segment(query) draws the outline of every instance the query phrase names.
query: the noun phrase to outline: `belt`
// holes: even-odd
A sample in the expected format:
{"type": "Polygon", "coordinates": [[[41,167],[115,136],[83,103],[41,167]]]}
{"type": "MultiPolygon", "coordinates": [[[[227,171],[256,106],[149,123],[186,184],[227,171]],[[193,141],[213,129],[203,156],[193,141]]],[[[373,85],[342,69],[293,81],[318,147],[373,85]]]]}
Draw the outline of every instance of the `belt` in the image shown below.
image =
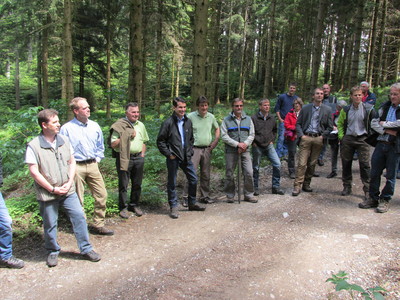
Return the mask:
{"type": "Polygon", "coordinates": [[[312,137],[318,137],[322,135],[319,133],[305,133],[305,135],[312,137]]]}
{"type": "Polygon", "coordinates": [[[204,149],[210,147],[208,146],[192,146],[195,148],[204,149]]]}
{"type": "Polygon", "coordinates": [[[96,162],[96,159],[92,158],[94,159],[90,159],[82,161],[76,161],[77,164],[90,164],[96,162]]]}
{"type": "Polygon", "coordinates": [[[141,156],[142,152],[138,152],[140,153],[130,154],[130,157],[136,157],[141,156]]]}

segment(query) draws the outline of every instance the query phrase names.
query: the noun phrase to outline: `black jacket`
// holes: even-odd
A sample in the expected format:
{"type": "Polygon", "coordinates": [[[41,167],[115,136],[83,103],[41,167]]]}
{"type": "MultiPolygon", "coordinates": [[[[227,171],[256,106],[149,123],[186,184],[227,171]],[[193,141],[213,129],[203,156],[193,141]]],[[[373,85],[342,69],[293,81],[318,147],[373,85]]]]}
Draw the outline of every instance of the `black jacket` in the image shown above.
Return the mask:
{"type": "Polygon", "coordinates": [[[164,121],[160,128],[159,133],[157,139],[157,146],[159,150],[164,156],[168,157],[172,154],[182,161],[189,161],[193,154],[193,147],[194,139],[193,134],[192,123],[190,119],[189,120],[185,114],[184,118],[185,148],[183,149],[182,145],[181,136],[177,125],[178,119],[175,113],[170,117],[164,121]]]}
{"type": "Polygon", "coordinates": [[[276,136],[277,132],[277,126],[275,117],[269,113],[266,119],[258,112],[251,117],[253,122],[255,130],[255,137],[253,143],[260,147],[267,147],[270,143],[275,141],[276,136]]]}

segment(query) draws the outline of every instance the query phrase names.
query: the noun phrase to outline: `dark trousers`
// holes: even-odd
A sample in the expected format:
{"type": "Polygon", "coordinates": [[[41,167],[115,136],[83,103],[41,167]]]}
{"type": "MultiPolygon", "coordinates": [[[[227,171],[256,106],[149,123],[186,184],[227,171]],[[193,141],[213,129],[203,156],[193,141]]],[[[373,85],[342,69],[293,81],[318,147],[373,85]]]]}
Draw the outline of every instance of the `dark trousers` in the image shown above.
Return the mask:
{"type": "Polygon", "coordinates": [[[286,142],[288,147],[288,162],[287,160],[288,169],[289,173],[295,173],[295,159],[297,148],[298,138],[292,141],[287,139],[286,138],[286,142]]]}
{"type": "Polygon", "coordinates": [[[119,155],[117,155],[116,162],[116,166],[118,174],[119,200],[119,209],[122,210],[126,208],[133,208],[133,206],[137,206],[139,203],[141,192],[141,188],[143,177],[144,163],[144,159],[141,155],[135,156],[131,156],[128,167],[128,171],[124,171],[120,170],[120,160],[119,155]],[[130,200],[128,203],[128,199],[127,190],[128,192],[129,179],[131,182],[131,189],[130,200]]]}
{"type": "Polygon", "coordinates": [[[355,137],[353,136],[345,135],[341,142],[341,148],[342,170],[342,176],[343,186],[346,187],[346,186],[351,187],[352,181],[352,167],[353,157],[356,150],[359,157],[359,163],[360,175],[363,185],[363,190],[365,194],[369,191],[370,177],[370,158],[369,145],[365,142],[366,136],[355,137]]]}
{"type": "Polygon", "coordinates": [[[328,139],[328,142],[330,146],[331,150],[331,171],[333,172],[337,172],[337,167],[339,148],[339,142],[338,138],[334,138],[332,139],[328,139]]]}

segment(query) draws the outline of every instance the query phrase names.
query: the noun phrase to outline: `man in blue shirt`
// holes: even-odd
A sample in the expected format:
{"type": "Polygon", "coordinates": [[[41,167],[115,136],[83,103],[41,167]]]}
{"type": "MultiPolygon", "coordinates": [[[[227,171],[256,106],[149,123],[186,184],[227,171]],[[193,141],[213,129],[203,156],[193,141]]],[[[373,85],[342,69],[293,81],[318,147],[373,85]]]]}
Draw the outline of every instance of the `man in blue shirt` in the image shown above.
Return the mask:
{"type": "Polygon", "coordinates": [[[294,100],[298,97],[295,93],[296,91],[296,84],[292,83],[289,86],[289,90],[287,93],[279,95],[277,102],[275,106],[275,112],[279,121],[278,130],[278,139],[276,145],[276,151],[280,159],[288,154],[287,144],[286,146],[284,135],[285,130],[284,125],[284,120],[287,114],[293,107],[294,100]]]}
{"type": "Polygon", "coordinates": [[[83,207],[84,197],[84,182],[88,185],[95,200],[94,207],[94,211],[93,224],[90,229],[91,233],[102,235],[111,235],[115,234],[112,230],[105,227],[105,220],[107,193],[105,186],[104,181],[99,169],[98,164],[104,157],[104,140],[102,131],[100,127],[96,122],[89,120],[90,114],[90,108],[86,98],[76,97],[70,101],[70,108],[76,117],[62,126],[60,132],[63,135],[68,136],[74,151],[74,157],[76,161],[76,173],[75,180],[78,196],[83,207]]]}

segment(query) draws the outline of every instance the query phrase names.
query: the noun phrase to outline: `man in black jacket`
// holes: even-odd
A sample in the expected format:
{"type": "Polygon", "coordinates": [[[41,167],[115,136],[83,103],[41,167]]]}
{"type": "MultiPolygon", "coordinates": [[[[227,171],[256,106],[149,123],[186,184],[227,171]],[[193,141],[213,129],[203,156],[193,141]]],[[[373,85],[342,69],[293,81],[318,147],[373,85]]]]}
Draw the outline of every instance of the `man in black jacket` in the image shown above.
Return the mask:
{"type": "Polygon", "coordinates": [[[265,154],[271,163],[273,168],[272,179],[272,193],[275,194],[283,195],[284,191],[280,187],[280,175],[281,163],[274,147],[274,142],[276,138],[277,130],[277,126],[275,117],[269,113],[270,109],[270,101],[267,99],[263,99],[259,101],[259,111],[251,117],[255,130],[255,137],[252,144],[253,162],[253,173],[254,195],[259,195],[259,173],[261,157],[265,154]]]}
{"type": "Polygon", "coordinates": [[[196,203],[197,176],[191,158],[193,154],[193,146],[194,140],[191,120],[186,117],[186,101],[180,97],[176,97],[172,102],[174,112],[161,126],[157,139],[157,146],[159,150],[166,158],[168,173],[168,181],[167,186],[168,200],[170,207],[170,217],[174,219],[179,218],[178,209],[178,200],[176,190],[176,181],[178,168],[182,169],[186,176],[188,181],[188,209],[191,211],[204,211],[206,208],[196,203]]]}

